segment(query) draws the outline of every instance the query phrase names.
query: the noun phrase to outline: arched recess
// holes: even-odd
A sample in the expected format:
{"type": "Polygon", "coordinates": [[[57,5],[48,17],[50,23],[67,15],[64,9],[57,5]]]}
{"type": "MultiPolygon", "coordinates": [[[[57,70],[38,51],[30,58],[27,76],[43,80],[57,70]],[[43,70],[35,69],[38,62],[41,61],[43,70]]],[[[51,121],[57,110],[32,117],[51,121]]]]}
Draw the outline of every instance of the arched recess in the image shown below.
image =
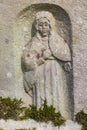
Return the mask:
{"type": "MultiPolygon", "coordinates": [[[[15,78],[16,86],[21,87],[22,90],[23,88],[23,76],[21,66],[21,58],[22,52],[24,48],[24,44],[25,46],[34,34],[33,27],[32,25],[34,20],[35,14],[40,11],[48,11],[52,13],[56,21],[56,31],[65,41],[69,45],[71,52],[71,58],[72,56],[72,27],[71,22],[69,16],[66,11],[62,8],[56,5],[52,4],[44,4],[40,3],[42,4],[34,4],[26,8],[19,13],[16,20],[14,28],[14,50],[15,58],[14,56],[15,73],[15,78]]],[[[69,98],[68,96],[69,104],[69,109],[71,114],[71,118],[73,117],[74,109],[74,103],[73,86],[73,60],[72,62],[72,69],[70,73],[67,73],[66,71],[67,79],[68,88],[69,98]]],[[[32,101],[32,99],[30,98],[28,103],[31,103],[32,101]]],[[[26,94],[25,95],[26,97],[26,94]]]]}

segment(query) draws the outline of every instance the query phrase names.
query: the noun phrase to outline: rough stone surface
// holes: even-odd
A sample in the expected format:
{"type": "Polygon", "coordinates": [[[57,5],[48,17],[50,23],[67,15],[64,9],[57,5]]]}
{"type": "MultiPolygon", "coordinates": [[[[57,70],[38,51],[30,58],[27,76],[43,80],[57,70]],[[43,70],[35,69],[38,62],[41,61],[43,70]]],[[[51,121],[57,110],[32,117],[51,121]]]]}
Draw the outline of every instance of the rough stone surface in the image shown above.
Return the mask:
{"type": "Polygon", "coordinates": [[[37,123],[36,121],[32,120],[19,121],[7,120],[9,121],[0,120],[0,128],[4,128],[2,129],[7,130],[22,129],[29,129],[30,128],[31,129],[36,128],[36,130],[81,130],[81,125],[79,125],[76,123],[70,120],[66,120],[68,121],[65,123],[66,124],[60,127],[54,127],[51,123],[51,121],[49,124],[43,123],[37,123]]]}
{"type": "Polygon", "coordinates": [[[64,0],[37,0],[32,0],[34,1],[28,0],[13,0],[15,1],[9,0],[0,0],[0,96],[8,97],[9,96],[13,98],[13,97],[22,98],[23,100],[26,104],[30,103],[29,99],[28,101],[28,96],[25,92],[23,86],[23,80],[21,68],[21,56],[23,47],[30,38],[26,32],[28,32],[30,37],[30,27],[28,31],[26,27],[26,26],[30,26],[32,22],[32,18],[28,23],[26,17],[21,17],[23,18],[18,19],[26,8],[30,6],[31,4],[48,3],[57,5],[65,10],[68,14],[70,18],[72,26],[72,41],[73,55],[72,53],[73,61],[73,76],[74,80],[73,84],[74,88],[74,109],[75,113],[83,109],[87,112],[87,88],[86,90],[87,84],[87,35],[87,1],[85,0],[68,0],[70,1],[64,0]],[[24,22],[26,18],[26,22],[25,25],[19,23],[22,21],[24,20],[24,22]],[[24,41],[24,37],[25,35],[25,39],[24,41]]]}

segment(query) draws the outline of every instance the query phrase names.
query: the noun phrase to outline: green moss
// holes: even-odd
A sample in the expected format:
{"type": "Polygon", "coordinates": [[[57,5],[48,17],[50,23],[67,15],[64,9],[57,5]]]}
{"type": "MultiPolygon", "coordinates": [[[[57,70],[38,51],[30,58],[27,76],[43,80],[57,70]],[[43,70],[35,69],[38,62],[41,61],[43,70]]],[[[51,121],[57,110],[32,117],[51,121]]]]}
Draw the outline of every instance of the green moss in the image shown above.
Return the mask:
{"type": "Polygon", "coordinates": [[[82,124],[82,130],[87,130],[87,113],[86,113],[82,110],[75,115],[75,120],[80,124],[82,124]]]}
{"type": "Polygon", "coordinates": [[[19,118],[21,113],[22,113],[23,109],[24,108],[20,106],[22,106],[22,100],[21,99],[19,100],[15,99],[11,99],[8,97],[9,98],[4,98],[0,97],[0,118],[7,120],[8,119],[12,119],[17,120],[21,118],[19,118]]]}
{"type": "Polygon", "coordinates": [[[82,130],[87,130],[87,122],[86,124],[82,126],[82,130]]]}
{"type": "Polygon", "coordinates": [[[3,119],[8,120],[6,119],[22,120],[29,119],[29,118],[33,119],[37,121],[43,122],[47,122],[52,121],[55,126],[59,126],[65,123],[65,120],[60,113],[61,112],[55,112],[55,108],[51,105],[49,106],[48,107],[47,102],[46,99],[41,107],[38,110],[36,106],[30,105],[29,107],[25,107],[21,106],[23,105],[23,103],[21,99],[19,100],[15,99],[5,98],[0,97],[0,118],[3,119]]]}
{"type": "Polygon", "coordinates": [[[65,120],[60,113],[61,112],[55,112],[55,108],[51,105],[49,106],[47,105],[47,101],[45,100],[41,108],[37,109],[37,107],[35,106],[31,106],[25,110],[25,113],[24,118],[26,119],[31,118],[41,122],[47,122],[52,121],[55,126],[59,126],[65,123],[65,120]]]}
{"type": "Polygon", "coordinates": [[[16,129],[14,130],[36,130],[36,128],[32,128],[32,129],[31,128],[27,129],[23,128],[25,129],[16,129]]]}

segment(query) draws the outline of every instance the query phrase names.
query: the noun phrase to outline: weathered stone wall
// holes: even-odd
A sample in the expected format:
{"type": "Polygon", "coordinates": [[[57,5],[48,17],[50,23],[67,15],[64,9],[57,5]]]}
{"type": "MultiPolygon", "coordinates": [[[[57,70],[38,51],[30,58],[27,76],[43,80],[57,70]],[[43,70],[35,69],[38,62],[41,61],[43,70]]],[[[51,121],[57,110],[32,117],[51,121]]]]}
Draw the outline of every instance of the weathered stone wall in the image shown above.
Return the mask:
{"type": "MultiPolygon", "coordinates": [[[[68,0],[70,1],[64,0],[38,0],[32,0],[34,1],[28,0],[13,0],[15,1],[9,0],[0,0],[0,95],[5,97],[7,96],[21,98],[27,103],[29,103],[28,96],[25,92],[23,86],[22,74],[21,69],[21,60],[19,56],[20,55],[21,57],[22,50],[25,43],[22,38],[20,32],[22,31],[17,29],[21,25],[17,22],[20,12],[22,11],[28,7],[32,4],[46,3],[58,5],[59,6],[67,12],[70,18],[72,26],[72,36],[73,64],[73,68],[74,88],[74,102],[75,112],[76,112],[82,109],[87,110],[87,88],[86,90],[87,84],[87,57],[86,59],[87,53],[87,21],[86,23],[87,17],[87,1],[85,0],[68,0]],[[20,45],[20,41],[22,41],[21,43],[20,45]],[[19,35],[14,35],[17,34],[19,35]]],[[[26,31],[26,28],[24,28],[24,31],[26,31]]],[[[23,27],[19,28],[22,29],[22,28],[23,27]]]]}
{"type": "Polygon", "coordinates": [[[53,130],[81,130],[81,125],[79,125],[76,123],[72,121],[68,120],[67,121],[64,126],[63,124],[61,127],[54,127],[51,123],[51,121],[49,124],[43,123],[45,122],[41,123],[37,123],[37,122],[33,120],[19,121],[10,120],[4,121],[5,120],[0,120],[0,128],[4,128],[2,129],[7,130],[11,129],[9,130],[22,129],[31,129],[31,130],[35,128],[37,129],[35,130],[50,130],[48,129],[53,130]]]}

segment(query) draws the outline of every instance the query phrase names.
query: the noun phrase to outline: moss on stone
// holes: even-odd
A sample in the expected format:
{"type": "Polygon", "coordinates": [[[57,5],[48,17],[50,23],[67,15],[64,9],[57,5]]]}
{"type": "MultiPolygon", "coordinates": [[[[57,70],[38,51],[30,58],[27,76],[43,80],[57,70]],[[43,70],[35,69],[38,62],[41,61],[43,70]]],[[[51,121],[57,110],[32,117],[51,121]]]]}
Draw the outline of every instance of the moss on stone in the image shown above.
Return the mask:
{"type": "Polygon", "coordinates": [[[43,122],[47,122],[52,121],[52,122],[55,126],[59,126],[65,123],[65,120],[60,113],[61,112],[55,112],[55,108],[51,105],[49,106],[48,107],[47,102],[46,99],[41,107],[38,110],[36,106],[30,105],[29,107],[25,107],[21,106],[23,105],[23,103],[21,99],[20,100],[16,99],[5,98],[0,97],[0,118],[3,119],[8,120],[6,119],[21,120],[29,119],[29,118],[33,119],[37,121],[43,122]]]}
{"type": "Polygon", "coordinates": [[[27,129],[23,128],[25,129],[14,129],[17,130],[36,130],[36,128],[31,128],[33,129],[29,128],[27,129]]]}
{"type": "Polygon", "coordinates": [[[75,120],[80,124],[82,124],[82,130],[87,130],[87,113],[86,113],[82,110],[75,115],[75,120]]]}

